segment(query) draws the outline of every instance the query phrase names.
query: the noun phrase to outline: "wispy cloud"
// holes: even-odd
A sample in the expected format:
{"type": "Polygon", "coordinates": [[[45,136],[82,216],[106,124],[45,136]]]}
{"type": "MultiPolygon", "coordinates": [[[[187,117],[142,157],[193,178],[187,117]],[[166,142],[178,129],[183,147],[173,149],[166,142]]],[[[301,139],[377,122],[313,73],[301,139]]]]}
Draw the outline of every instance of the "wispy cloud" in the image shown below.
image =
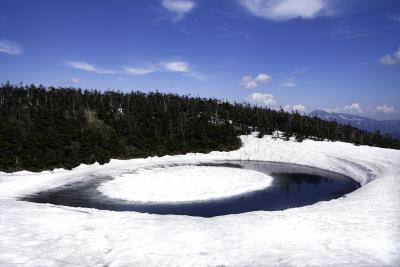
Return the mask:
{"type": "Polygon", "coordinates": [[[136,75],[143,75],[152,73],[157,71],[157,69],[153,67],[126,67],[126,66],[122,68],[127,73],[125,74],[136,75]]]}
{"type": "Polygon", "coordinates": [[[331,32],[331,37],[336,40],[357,39],[356,38],[368,37],[369,35],[365,30],[361,29],[354,30],[342,28],[340,29],[333,29],[331,32]]]}
{"type": "Polygon", "coordinates": [[[5,53],[11,55],[17,55],[22,53],[22,49],[20,45],[18,43],[8,40],[3,40],[5,39],[1,40],[0,41],[0,51],[1,53],[5,53]]]}
{"type": "Polygon", "coordinates": [[[196,3],[192,0],[162,0],[162,5],[168,10],[174,14],[174,21],[178,21],[184,19],[185,15],[192,11],[196,6],[196,3]]]}
{"type": "Polygon", "coordinates": [[[288,79],[284,81],[279,85],[282,87],[290,87],[292,88],[297,86],[293,79],[289,78],[291,79],[288,79]]]}
{"type": "Polygon", "coordinates": [[[189,66],[187,62],[183,61],[166,61],[160,63],[163,68],[167,71],[174,72],[189,72],[189,66]]]}
{"type": "Polygon", "coordinates": [[[297,18],[308,19],[312,19],[318,16],[330,15],[333,13],[334,5],[335,1],[317,0],[238,0],[239,4],[245,8],[252,14],[259,17],[276,21],[284,21],[297,18]]]}
{"type": "Polygon", "coordinates": [[[218,26],[216,29],[216,31],[221,33],[225,35],[225,36],[234,37],[242,38],[247,40],[251,40],[252,39],[252,35],[248,33],[241,31],[234,30],[227,27],[222,26],[218,26]]]}
{"type": "Polygon", "coordinates": [[[269,82],[272,79],[270,75],[263,73],[259,73],[255,78],[251,75],[247,75],[243,77],[239,85],[244,88],[250,89],[255,88],[257,88],[260,84],[269,82]]]}
{"type": "Polygon", "coordinates": [[[294,73],[304,73],[308,72],[311,68],[311,66],[306,66],[308,67],[305,67],[294,70],[294,73]]]}
{"type": "Polygon", "coordinates": [[[67,65],[71,66],[70,67],[86,71],[91,72],[96,72],[96,68],[92,65],[88,63],[84,62],[72,61],[68,62],[67,61],[67,65]]]}
{"type": "Polygon", "coordinates": [[[90,72],[101,74],[115,74],[119,72],[116,70],[105,69],[99,68],[91,64],[85,62],[79,61],[69,61],[68,60],[67,65],[73,68],[85,71],[90,72]]]}
{"type": "Polygon", "coordinates": [[[274,107],[277,103],[273,95],[272,94],[262,93],[253,93],[251,94],[245,98],[246,102],[247,102],[253,105],[263,107],[274,107]]]}
{"type": "Polygon", "coordinates": [[[169,72],[182,73],[184,76],[193,78],[202,81],[208,80],[206,76],[196,71],[195,67],[191,66],[188,62],[180,60],[172,60],[170,61],[163,61],[159,63],[159,67],[158,71],[163,72],[169,72]]]}
{"type": "Polygon", "coordinates": [[[184,73],[185,76],[190,77],[196,79],[200,81],[205,81],[207,80],[207,76],[204,75],[196,72],[195,71],[192,71],[184,73]]]}
{"type": "Polygon", "coordinates": [[[389,14],[387,15],[388,17],[389,18],[399,23],[400,23],[400,14],[389,14]]]}
{"type": "Polygon", "coordinates": [[[396,51],[391,55],[387,54],[383,56],[379,59],[380,64],[387,65],[393,65],[400,64],[400,49],[399,47],[397,51],[396,51]]]}
{"type": "Polygon", "coordinates": [[[80,61],[67,61],[66,65],[73,68],[84,71],[99,74],[108,74],[131,75],[147,75],[152,73],[161,72],[170,72],[181,73],[186,76],[194,78],[200,80],[205,80],[206,77],[193,70],[193,68],[186,61],[178,60],[174,60],[170,61],[162,61],[154,66],[151,64],[144,67],[142,66],[138,67],[138,66],[133,67],[131,66],[123,66],[117,69],[108,69],[100,68],[92,64],[86,62],[80,61]]]}

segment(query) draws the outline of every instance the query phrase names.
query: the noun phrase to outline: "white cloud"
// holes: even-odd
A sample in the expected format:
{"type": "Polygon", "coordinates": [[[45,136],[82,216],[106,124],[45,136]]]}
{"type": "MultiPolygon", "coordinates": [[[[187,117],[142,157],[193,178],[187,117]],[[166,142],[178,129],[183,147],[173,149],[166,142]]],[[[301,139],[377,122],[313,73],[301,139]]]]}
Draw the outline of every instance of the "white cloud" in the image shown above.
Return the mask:
{"type": "Polygon", "coordinates": [[[379,60],[380,63],[384,65],[391,65],[400,64],[400,48],[397,48],[399,49],[392,54],[394,55],[385,54],[387,55],[382,56],[379,60]]]}
{"type": "Polygon", "coordinates": [[[77,61],[71,61],[67,62],[67,65],[73,68],[85,71],[90,72],[101,74],[115,74],[119,72],[115,70],[110,70],[98,68],[91,64],[85,62],[77,61]]]}
{"type": "Polygon", "coordinates": [[[96,69],[93,65],[83,62],[71,61],[66,63],[71,67],[82,70],[90,72],[95,72],[96,70],[96,69]]]}
{"type": "Polygon", "coordinates": [[[357,102],[353,103],[350,105],[348,105],[344,107],[343,106],[343,111],[351,113],[363,113],[363,107],[362,109],[361,105],[357,102]]]}
{"type": "Polygon", "coordinates": [[[343,113],[355,114],[356,113],[360,114],[364,112],[364,110],[361,105],[357,102],[352,103],[343,107],[331,108],[329,108],[321,109],[328,112],[343,113]]]}
{"type": "Polygon", "coordinates": [[[283,110],[287,112],[290,112],[291,110],[291,106],[290,105],[286,105],[282,107],[283,110]]]}
{"type": "Polygon", "coordinates": [[[167,71],[174,72],[189,72],[189,66],[187,62],[181,61],[169,61],[165,62],[162,62],[160,63],[163,68],[167,71]]]}
{"type": "Polygon", "coordinates": [[[264,93],[253,93],[248,96],[247,96],[245,100],[249,103],[254,105],[264,107],[268,107],[275,106],[276,104],[276,100],[275,100],[273,95],[264,93]]]}
{"type": "Polygon", "coordinates": [[[291,106],[289,105],[285,105],[282,109],[287,112],[294,112],[296,111],[300,113],[305,113],[307,109],[306,108],[304,105],[298,104],[296,105],[291,106]]]}
{"type": "Polygon", "coordinates": [[[260,75],[259,73],[255,79],[258,82],[267,82],[271,80],[271,76],[268,76],[270,75],[264,73],[260,73],[260,75]]]}
{"type": "Polygon", "coordinates": [[[376,111],[381,112],[386,114],[395,112],[395,108],[391,106],[387,106],[385,103],[384,105],[378,106],[375,107],[376,111]]]}
{"type": "Polygon", "coordinates": [[[387,114],[391,113],[396,112],[396,109],[393,107],[385,104],[376,106],[377,107],[363,107],[357,102],[350,104],[343,107],[321,109],[328,112],[342,113],[351,114],[357,114],[372,115],[378,113],[382,113],[387,114]]]}
{"type": "Polygon", "coordinates": [[[397,63],[396,60],[389,55],[385,55],[381,57],[379,61],[381,64],[386,65],[393,65],[397,63]]]}
{"type": "Polygon", "coordinates": [[[314,18],[318,16],[328,15],[332,14],[334,1],[322,0],[238,0],[239,4],[246,8],[249,12],[256,16],[271,20],[280,21],[290,20],[295,18],[310,19],[314,18]]]}
{"type": "Polygon", "coordinates": [[[271,76],[267,74],[263,73],[259,73],[254,79],[252,75],[249,75],[243,76],[241,81],[239,85],[242,87],[249,89],[256,88],[262,83],[266,83],[270,81],[271,80],[271,76]]]}
{"type": "Polygon", "coordinates": [[[298,111],[300,113],[305,113],[306,111],[306,107],[300,104],[296,105],[293,105],[292,108],[293,111],[298,111]]]}
{"type": "Polygon", "coordinates": [[[190,12],[196,7],[196,3],[194,1],[190,0],[162,0],[162,5],[168,10],[174,13],[176,17],[173,19],[177,21],[183,19],[186,14],[190,12]]]}
{"type": "Polygon", "coordinates": [[[292,80],[294,79],[288,79],[284,81],[280,84],[280,86],[285,87],[296,87],[296,83],[292,80]]]}
{"type": "Polygon", "coordinates": [[[143,75],[152,73],[158,71],[154,68],[150,68],[138,67],[123,67],[124,71],[125,69],[126,74],[135,75],[143,75]]]}
{"type": "Polygon", "coordinates": [[[256,82],[252,77],[252,76],[248,75],[250,76],[244,76],[241,81],[240,84],[240,86],[248,89],[255,88],[258,86],[256,82]]]}
{"type": "Polygon", "coordinates": [[[20,45],[18,43],[7,40],[0,40],[0,52],[12,55],[17,55],[22,53],[22,49],[20,45]]]}

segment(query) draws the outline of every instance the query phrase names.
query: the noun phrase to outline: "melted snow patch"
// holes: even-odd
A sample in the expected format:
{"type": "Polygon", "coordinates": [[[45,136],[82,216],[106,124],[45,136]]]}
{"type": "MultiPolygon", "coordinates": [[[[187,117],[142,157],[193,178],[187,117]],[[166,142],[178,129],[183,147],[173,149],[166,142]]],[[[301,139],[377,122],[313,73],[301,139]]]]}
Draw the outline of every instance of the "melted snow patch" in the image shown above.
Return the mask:
{"type": "Polygon", "coordinates": [[[166,168],[157,168],[149,170],[142,170],[137,173],[125,174],[101,185],[98,190],[108,197],[143,203],[168,203],[202,201],[213,199],[225,198],[264,189],[271,184],[273,178],[263,173],[251,170],[246,170],[237,168],[202,166],[177,166],[166,168]]]}

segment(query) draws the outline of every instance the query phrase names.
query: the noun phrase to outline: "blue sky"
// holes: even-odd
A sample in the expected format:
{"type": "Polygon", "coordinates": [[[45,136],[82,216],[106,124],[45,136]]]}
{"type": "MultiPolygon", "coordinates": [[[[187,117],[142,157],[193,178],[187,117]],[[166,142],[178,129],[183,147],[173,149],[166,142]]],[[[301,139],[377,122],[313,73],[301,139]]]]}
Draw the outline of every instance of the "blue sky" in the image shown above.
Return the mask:
{"type": "Polygon", "coordinates": [[[246,101],[252,104],[305,112],[320,109],[357,114],[380,119],[400,118],[400,1],[390,0],[139,0],[132,1],[72,0],[35,0],[1,0],[0,5],[0,82],[5,81],[102,89],[154,91],[170,92],[220,98],[240,102],[246,101]]]}

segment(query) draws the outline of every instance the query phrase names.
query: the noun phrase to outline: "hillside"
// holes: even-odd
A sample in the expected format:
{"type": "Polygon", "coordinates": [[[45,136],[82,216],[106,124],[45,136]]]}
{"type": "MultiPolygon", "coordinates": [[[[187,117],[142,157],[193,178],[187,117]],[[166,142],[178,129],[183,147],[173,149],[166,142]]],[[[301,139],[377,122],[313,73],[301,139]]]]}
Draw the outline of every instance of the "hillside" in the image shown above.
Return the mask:
{"type": "Polygon", "coordinates": [[[300,142],[305,138],[311,138],[315,140],[336,140],[360,144],[400,149],[400,141],[384,137],[351,127],[301,115],[297,113],[290,114],[285,112],[255,107],[244,104],[230,103],[218,100],[170,94],[133,92],[127,93],[107,91],[85,90],[70,88],[48,88],[32,85],[28,86],[5,84],[0,86],[0,171],[30,170],[35,171],[62,167],[72,168],[82,163],[89,164],[96,162],[103,163],[107,162],[112,158],[122,159],[194,152],[224,151],[238,149],[241,144],[238,136],[256,130],[260,132],[260,137],[276,130],[285,132],[283,138],[287,140],[293,135],[300,142]]]}

